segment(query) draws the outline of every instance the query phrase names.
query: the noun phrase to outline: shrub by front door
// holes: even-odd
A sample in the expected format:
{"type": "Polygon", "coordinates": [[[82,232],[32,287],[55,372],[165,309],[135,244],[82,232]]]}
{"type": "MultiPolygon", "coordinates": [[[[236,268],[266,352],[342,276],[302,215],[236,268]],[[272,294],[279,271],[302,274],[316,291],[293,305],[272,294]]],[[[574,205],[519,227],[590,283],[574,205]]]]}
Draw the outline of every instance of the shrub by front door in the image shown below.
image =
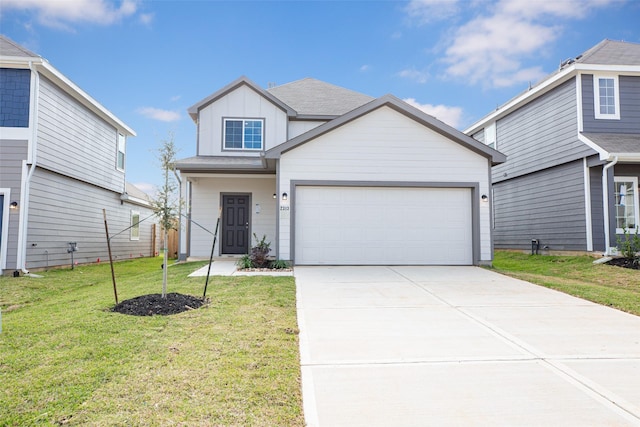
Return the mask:
{"type": "Polygon", "coordinates": [[[249,207],[249,195],[223,195],[222,202],[223,206],[222,215],[222,254],[247,254],[249,247],[249,207]]]}

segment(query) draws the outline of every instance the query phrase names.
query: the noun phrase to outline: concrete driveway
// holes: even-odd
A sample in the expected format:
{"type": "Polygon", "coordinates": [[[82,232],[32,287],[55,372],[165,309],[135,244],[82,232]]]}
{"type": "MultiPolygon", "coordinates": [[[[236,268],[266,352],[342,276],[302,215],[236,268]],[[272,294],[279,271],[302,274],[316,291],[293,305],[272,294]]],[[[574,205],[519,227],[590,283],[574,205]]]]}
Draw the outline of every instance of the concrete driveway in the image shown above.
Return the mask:
{"type": "Polygon", "coordinates": [[[640,426],[640,318],[476,267],[381,267],[296,267],[303,395],[305,418],[309,426],[467,426],[471,425],[512,426],[640,426]]]}

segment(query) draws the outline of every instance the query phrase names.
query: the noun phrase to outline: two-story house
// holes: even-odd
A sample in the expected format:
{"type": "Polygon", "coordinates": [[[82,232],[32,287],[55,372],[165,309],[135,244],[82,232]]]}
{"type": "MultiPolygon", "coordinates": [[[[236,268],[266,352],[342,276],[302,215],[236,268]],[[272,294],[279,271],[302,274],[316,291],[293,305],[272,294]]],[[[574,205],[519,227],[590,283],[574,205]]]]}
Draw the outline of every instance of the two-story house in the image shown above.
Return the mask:
{"type": "Polygon", "coordinates": [[[502,154],[390,95],[376,99],[344,88],[309,78],[265,89],[242,77],[190,107],[189,113],[197,126],[196,156],[178,161],[188,211],[181,232],[181,257],[208,257],[212,250],[213,233],[217,219],[221,214],[221,228],[214,255],[246,254],[254,242],[253,235],[266,236],[277,258],[299,264],[454,264],[465,265],[490,263],[492,259],[490,185],[490,167],[506,160],[502,154]]]}
{"type": "Polygon", "coordinates": [[[70,264],[72,243],[75,243],[74,261],[81,263],[108,260],[105,228],[102,208],[106,210],[111,235],[133,225],[131,229],[112,238],[112,248],[117,259],[152,255],[152,221],[141,221],[152,214],[148,199],[125,182],[125,153],[127,137],[136,135],[134,131],[42,58],[0,34],[0,272],[26,272],[31,269],[70,264]]]}
{"type": "Polygon", "coordinates": [[[508,161],[492,168],[495,233],[495,248],[530,249],[533,242],[539,249],[611,252],[625,231],[635,234],[639,225],[640,129],[640,44],[605,40],[580,55],[562,62],[558,70],[465,130],[467,134],[507,155],[508,161]]]}

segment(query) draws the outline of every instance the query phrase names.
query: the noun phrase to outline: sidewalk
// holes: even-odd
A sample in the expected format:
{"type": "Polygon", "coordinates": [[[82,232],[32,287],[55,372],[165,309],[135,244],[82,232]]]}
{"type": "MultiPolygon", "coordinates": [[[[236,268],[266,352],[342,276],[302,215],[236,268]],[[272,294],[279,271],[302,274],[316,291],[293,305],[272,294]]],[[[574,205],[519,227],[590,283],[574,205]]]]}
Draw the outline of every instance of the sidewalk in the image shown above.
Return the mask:
{"type": "MultiPolygon", "coordinates": [[[[211,270],[208,276],[284,276],[293,276],[293,271],[237,271],[236,260],[233,260],[214,260],[211,265],[211,270]]],[[[206,265],[187,276],[189,277],[206,277],[209,265],[206,265]]]]}

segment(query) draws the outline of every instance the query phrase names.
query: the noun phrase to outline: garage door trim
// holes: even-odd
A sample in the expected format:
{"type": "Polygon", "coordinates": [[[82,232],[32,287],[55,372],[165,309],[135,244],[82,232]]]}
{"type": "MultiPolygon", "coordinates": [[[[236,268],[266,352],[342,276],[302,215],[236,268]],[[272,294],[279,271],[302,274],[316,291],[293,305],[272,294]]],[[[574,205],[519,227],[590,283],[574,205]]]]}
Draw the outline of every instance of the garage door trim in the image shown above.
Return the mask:
{"type": "Polygon", "coordinates": [[[295,256],[296,212],[296,193],[297,187],[313,186],[318,187],[379,187],[402,188],[461,188],[470,189],[471,196],[471,201],[472,255],[473,265],[478,265],[480,257],[480,231],[479,182],[425,182],[403,181],[334,181],[312,180],[290,180],[290,204],[291,208],[290,239],[290,252],[293,264],[296,264],[295,256]]]}

